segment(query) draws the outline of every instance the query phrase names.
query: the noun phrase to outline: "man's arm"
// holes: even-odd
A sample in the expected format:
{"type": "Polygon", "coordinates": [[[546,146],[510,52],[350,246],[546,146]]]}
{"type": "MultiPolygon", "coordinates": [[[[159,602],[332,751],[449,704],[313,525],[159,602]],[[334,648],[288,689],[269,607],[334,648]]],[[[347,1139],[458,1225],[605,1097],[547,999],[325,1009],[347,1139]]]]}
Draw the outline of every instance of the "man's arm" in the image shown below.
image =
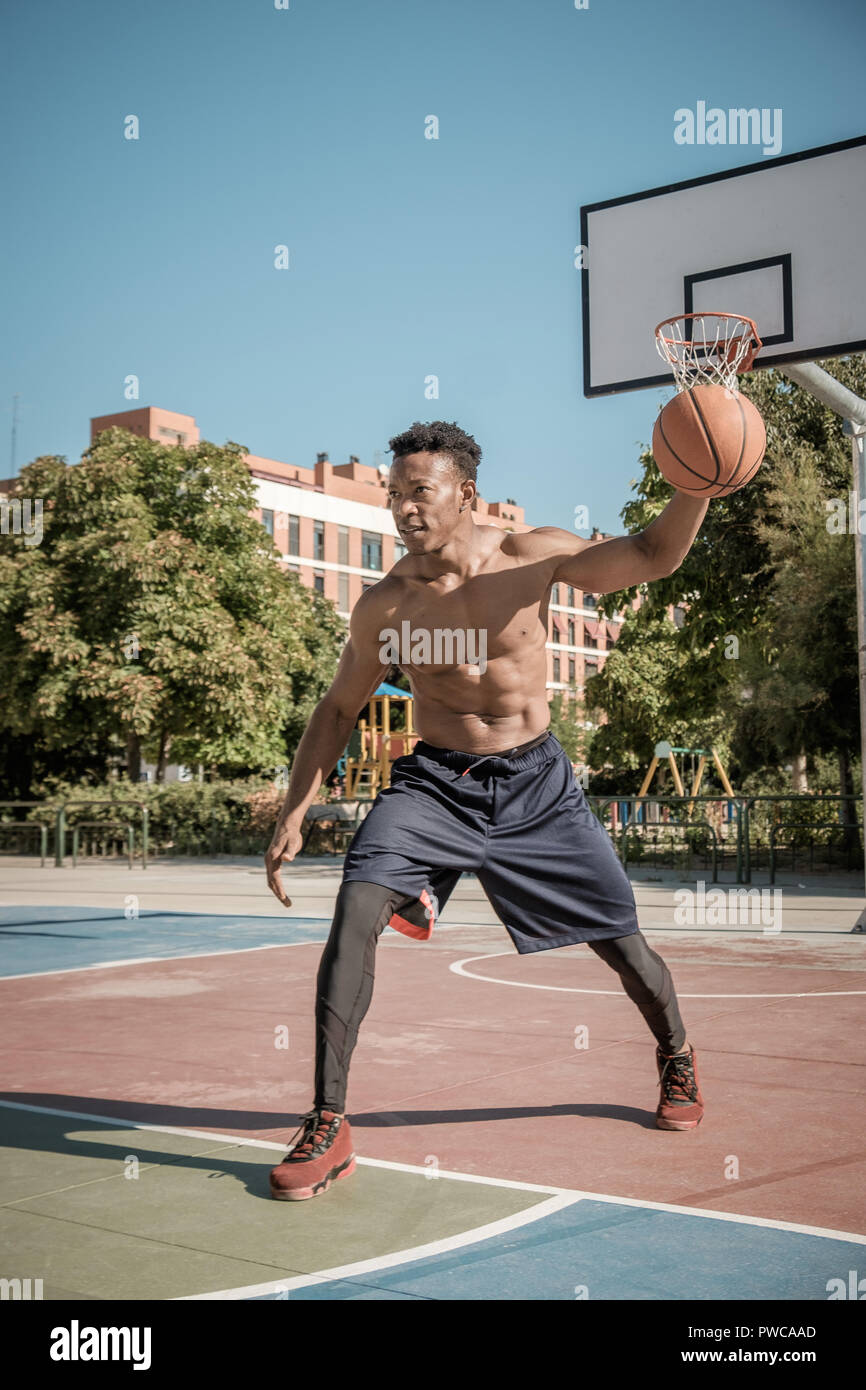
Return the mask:
{"type": "Polygon", "coordinates": [[[369,700],[390,667],[381,663],[379,633],[385,623],[382,597],[371,590],[362,595],[351,614],[349,638],[343,651],[333,683],[314,711],[297,748],[289,786],[265,860],[269,887],[286,907],[291,906],[280,879],[280,863],[292,860],[302,845],[301,825],[306,812],[322,783],[332,770],[347,744],[360,711],[369,700]]]}
{"type": "Polygon", "coordinates": [[[538,528],[524,538],[538,537],[555,566],[551,582],[562,581],[595,593],[611,592],[667,576],[679,568],[692,545],[708,508],[708,500],[697,499],[677,491],[661,513],[644,531],[628,536],[591,541],[555,527],[538,528]]]}

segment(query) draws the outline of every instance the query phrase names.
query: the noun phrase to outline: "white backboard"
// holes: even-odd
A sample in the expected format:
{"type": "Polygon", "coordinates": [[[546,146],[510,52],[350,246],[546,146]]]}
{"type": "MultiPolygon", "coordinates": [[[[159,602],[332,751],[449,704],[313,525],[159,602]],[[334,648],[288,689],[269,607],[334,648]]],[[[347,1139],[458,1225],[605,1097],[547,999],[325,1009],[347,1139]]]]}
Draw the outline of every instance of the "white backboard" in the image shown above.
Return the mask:
{"type": "Polygon", "coordinates": [[[764,346],[753,365],[759,367],[866,351],[866,137],[859,138],[581,207],[584,395],[592,396],[674,383],[671,373],[657,354],[653,331],[659,321],[684,312],[734,312],[754,319],[764,346]]]}

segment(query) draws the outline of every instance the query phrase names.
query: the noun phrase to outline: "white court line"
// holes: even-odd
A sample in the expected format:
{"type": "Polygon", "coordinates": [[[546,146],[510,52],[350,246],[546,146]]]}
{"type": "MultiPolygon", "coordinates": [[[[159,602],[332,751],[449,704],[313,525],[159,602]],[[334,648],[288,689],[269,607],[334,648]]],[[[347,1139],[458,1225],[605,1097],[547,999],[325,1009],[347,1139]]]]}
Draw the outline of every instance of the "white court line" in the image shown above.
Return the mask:
{"type": "MultiPolygon", "coordinates": [[[[529,988],[559,992],[625,997],[622,990],[613,990],[567,987],[522,981],[506,980],[468,971],[464,967],[476,961],[490,960],[501,957],[512,957],[514,953],[507,951],[463,959],[449,964],[449,970],[465,978],[507,986],[529,988]]],[[[768,999],[834,997],[866,995],[866,990],[832,991],[808,991],[795,993],[683,993],[678,990],[677,997],[683,999],[768,999]]]]}
{"type": "MultiPolygon", "coordinates": [[[[170,956],[154,956],[97,962],[89,965],[23,973],[8,976],[0,975],[0,984],[17,980],[102,969],[108,969],[131,965],[160,963],[225,955],[234,955],[256,951],[304,945],[323,945],[326,937],[321,940],[313,939],[308,941],[288,942],[221,950],[188,953],[170,956]]],[[[222,914],[173,913],[170,915],[217,916],[222,914]]],[[[331,918],[303,919],[299,920],[331,923],[331,918]]],[[[463,924],[452,924],[449,929],[461,929],[463,924]]]]}
{"type": "MultiPolygon", "coordinates": [[[[587,1200],[654,1211],[660,1211],[820,1237],[866,1245],[866,1235],[778,1220],[631,1198],[548,1184],[536,1184],[450,1170],[437,1169],[435,1179],[430,1177],[431,1169],[423,1166],[357,1156],[356,1161],[360,1165],[421,1175],[428,1181],[444,1179],[546,1194],[571,1200],[587,1200]]],[[[199,1129],[191,1129],[35,1105],[29,1103],[0,1100],[0,1107],[105,1124],[121,1128],[176,1135],[202,1140],[215,1140],[230,1146],[255,1147],[283,1153],[286,1143],[217,1133],[199,1129]]]]}
{"type": "Polygon", "coordinates": [[[129,965],[153,964],[184,960],[193,960],[225,955],[232,955],[272,949],[281,949],[303,945],[322,945],[325,941],[300,941],[297,942],[276,943],[232,949],[196,952],[172,956],[157,956],[97,962],[90,965],[24,973],[15,975],[0,976],[0,984],[28,978],[39,978],[61,974],[86,972],[90,970],[118,968],[129,965]]]}
{"type": "Polygon", "coordinates": [[[579,1197],[559,1195],[511,1216],[462,1232],[457,1235],[399,1251],[391,1254],[328,1269],[251,1286],[245,1286],[196,1295],[182,1296],[171,1301],[219,1301],[247,1299],[264,1294],[286,1292],[300,1288],[380,1271],[452,1251],[507,1233],[544,1218],[578,1201],[579,1197]]]}

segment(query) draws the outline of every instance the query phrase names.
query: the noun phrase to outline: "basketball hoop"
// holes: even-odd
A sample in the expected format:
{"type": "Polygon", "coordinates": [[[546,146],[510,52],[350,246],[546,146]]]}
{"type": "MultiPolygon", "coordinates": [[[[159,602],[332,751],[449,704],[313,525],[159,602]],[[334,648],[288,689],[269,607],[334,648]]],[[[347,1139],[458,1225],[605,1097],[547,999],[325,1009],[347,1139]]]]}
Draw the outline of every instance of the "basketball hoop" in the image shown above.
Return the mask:
{"type": "Polygon", "coordinates": [[[755,323],[747,317],[728,313],[708,313],[681,314],[664,321],[655,328],[656,347],[660,355],[672,368],[678,391],[687,390],[698,384],[720,384],[734,394],[738,392],[737,374],[751,368],[753,359],[762,346],[755,323]]]}

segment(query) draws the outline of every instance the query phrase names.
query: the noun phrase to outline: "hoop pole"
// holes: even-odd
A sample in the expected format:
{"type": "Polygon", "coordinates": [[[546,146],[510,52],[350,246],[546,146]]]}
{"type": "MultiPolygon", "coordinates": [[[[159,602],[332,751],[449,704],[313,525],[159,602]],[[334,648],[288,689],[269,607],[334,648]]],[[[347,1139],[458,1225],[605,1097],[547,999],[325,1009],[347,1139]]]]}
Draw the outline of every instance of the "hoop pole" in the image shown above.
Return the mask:
{"type": "MultiPolygon", "coordinates": [[[[845,421],[852,434],[853,494],[855,525],[855,558],[856,580],[861,751],[861,789],[863,796],[863,829],[864,857],[866,857],[866,605],[864,594],[864,578],[866,574],[866,520],[863,513],[866,500],[866,424],[845,421]]],[[[854,929],[861,931],[866,930],[866,904],[854,929]]],[[[856,828],[856,808],[854,818],[856,828]]]]}
{"type": "MultiPolygon", "coordinates": [[[[782,372],[843,418],[843,430],[852,437],[853,500],[854,506],[856,597],[857,607],[858,675],[861,747],[861,791],[863,798],[864,817],[863,838],[866,858],[866,608],[864,604],[864,582],[866,578],[866,520],[861,514],[861,506],[866,500],[866,402],[814,363],[785,364],[780,367],[782,372]]],[[[866,932],[866,904],[864,904],[853,930],[866,932]]]]}
{"type": "Polygon", "coordinates": [[[821,368],[813,363],[782,363],[779,368],[781,372],[816,397],[837,414],[857,425],[866,428],[866,402],[821,368]]]}

